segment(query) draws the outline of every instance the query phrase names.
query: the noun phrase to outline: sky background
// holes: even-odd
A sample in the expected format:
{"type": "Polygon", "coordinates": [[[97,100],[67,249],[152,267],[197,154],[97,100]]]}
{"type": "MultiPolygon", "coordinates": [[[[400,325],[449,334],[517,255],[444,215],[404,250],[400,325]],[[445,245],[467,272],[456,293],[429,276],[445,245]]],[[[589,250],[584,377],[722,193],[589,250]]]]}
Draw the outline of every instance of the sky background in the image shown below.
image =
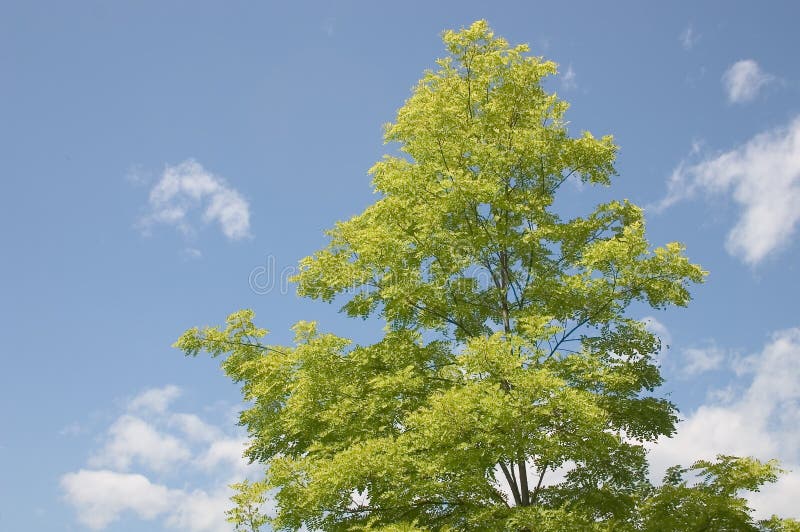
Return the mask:
{"type": "Polygon", "coordinates": [[[661,391],[678,404],[685,419],[676,438],[652,451],[653,470],[723,452],[779,458],[795,472],[752,500],[760,512],[800,516],[795,500],[800,490],[800,336],[797,226],[800,221],[800,44],[798,3],[661,2],[437,2],[327,2],[323,3],[221,2],[0,2],[0,363],[0,530],[226,531],[227,483],[257,471],[240,462],[243,434],[234,427],[239,393],[209,358],[187,360],[169,345],[189,326],[221,323],[231,311],[252,307],[274,343],[290,341],[290,325],[299,320],[319,320],[321,328],[357,339],[371,335],[378,325],[345,319],[334,306],[299,299],[280,283],[300,259],[325,245],[324,229],[361,211],[374,200],[366,171],[384,152],[381,125],[391,120],[422,73],[444,54],[440,33],[485,17],[498,34],[560,64],[560,74],[546,85],[570,102],[570,131],[614,135],[620,148],[616,183],[609,189],[567,186],[559,202],[582,213],[608,198],[626,198],[646,208],[650,241],[657,246],[677,239],[710,274],[688,308],[654,312],[640,306],[632,310],[670,345],[661,355],[667,382],[661,391]]]}

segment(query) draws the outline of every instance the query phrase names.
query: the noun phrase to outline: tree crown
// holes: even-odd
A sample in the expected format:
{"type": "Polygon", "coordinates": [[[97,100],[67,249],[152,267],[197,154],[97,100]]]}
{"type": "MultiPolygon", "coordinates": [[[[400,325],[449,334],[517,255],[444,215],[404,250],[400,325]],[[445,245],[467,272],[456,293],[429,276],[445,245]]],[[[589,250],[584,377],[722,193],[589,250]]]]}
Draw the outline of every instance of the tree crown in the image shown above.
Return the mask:
{"type": "Polygon", "coordinates": [[[660,340],[626,312],[634,301],[658,308],[689,303],[688,285],[701,282],[706,272],[688,260],[677,242],[653,249],[646,240],[642,209],[625,200],[602,203],[585,216],[562,220],[553,205],[557,190],[570,178],[594,185],[611,185],[616,149],[611,136],[569,135],[564,117],[568,104],[543,88],[543,79],[556,73],[557,66],[495,36],[483,20],[466,29],[442,35],[449,55],[423,77],[384,134],[386,142],[398,143],[400,153],[386,156],[369,170],[379,199],[362,213],[333,227],[328,247],[305,259],[295,279],[300,295],[343,303],[343,310],[353,317],[379,317],[387,323],[383,339],[371,345],[355,345],[348,339],[318,331],[316,323],[298,322],[294,346],[269,346],[259,341],[267,332],[254,326],[252,310],[230,315],[226,328],[189,329],[176,344],[187,353],[228,354],[222,369],[241,385],[250,407],[240,415],[253,440],[246,456],[268,466],[261,490],[273,490],[279,510],[271,524],[279,529],[318,528],[337,530],[371,527],[388,529],[685,530],[654,526],[667,510],[706,493],[743,523],[752,521],[737,492],[773,480],[776,465],[723,457],[720,462],[695,464],[708,481],[700,487],[686,485],[680,478],[690,470],[672,469],[662,489],[648,483],[645,443],[675,433],[676,409],[670,402],[652,393],[663,382],[655,360],[660,340]]]}

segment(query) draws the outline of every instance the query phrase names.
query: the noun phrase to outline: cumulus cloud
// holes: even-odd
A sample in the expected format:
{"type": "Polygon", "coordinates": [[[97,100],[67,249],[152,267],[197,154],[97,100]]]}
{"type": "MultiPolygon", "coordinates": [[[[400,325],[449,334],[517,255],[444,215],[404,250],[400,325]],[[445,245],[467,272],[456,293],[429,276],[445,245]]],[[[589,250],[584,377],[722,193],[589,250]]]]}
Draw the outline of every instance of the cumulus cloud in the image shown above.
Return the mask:
{"type": "Polygon", "coordinates": [[[139,220],[138,226],[148,233],[154,225],[170,225],[187,235],[193,233],[192,212],[202,212],[201,218],[204,222],[218,224],[223,234],[230,240],[239,240],[250,236],[250,217],[249,204],[240,193],[229,185],[224,179],[209,172],[194,160],[187,160],[175,166],[167,166],[161,176],[160,180],[150,190],[147,214],[139,220]]]}
{"type": "Polygon", "coordinates": [[[184,530],[198,532],[217,532],[231,530],[231,525],[225,520],[225,511],[231,507],[230,498],[231,492],[227,489],[218,489],[212,493],[208,493],[202,490],[195,490],[191,492],[183,492],[177,503],[166,519],[166,525],[177,530],[184,530]]]}
{"type": "Polygon", "coordinates": [[[158,413],[162,413],[166,410],[170,403],[180,396],[181,391],[177,386],[169,385],[164,387],[148,389],[135,397],[128,403],[128,408],[133,411],[149,411],[158,413]]]}
{"type": "Polygon", "coordinates": [[[258,466],[248,464],[242,455],[247,441],[242,435],[209,423],[196,414],[173,411],[172,403],[182,392],[176,385],[147,390],[126,402],[122,411],[100,438],[102,446],[89,457],[85,468],[61,476],[60,485],[66,501],[74,508],[79,522],[94,530],[103,530],[115,521],[134,519],[160,522],[166,527],[189,532],[217,532],[233,529],[225,519],[225,511],[231,506],[229,485],[245,478],[259,478],[260,472],[258,466]],[[176,481],[176,486],[170,486],[170,480],[176,481]]]}
{"type": "Polygon", "coordinates": [[[796,495],[800,482],[800,364],[800,327],[776,332],[760,352],[750,357],[749,372],[751,379],[738,393],[719,394],[693,412],[679,425],[677,434],[671,439],[663,438],[651,449],[650,458],[654,477],[660,477],[668,465],[685,464],[698,459],[710,459],[720,453],[737,455],[754,456],[761,459],[779,458],[784,468],[791,470],[775,484],[765,487],[761,492],[750,496],[750,501],[759,517],[767,517],[774,513],[784,516],[800,517],[800,509],[796,504],[796,495]]]}
{"type": "Polygon", "coordinates": [[[247,442],[246,438],[220,438],[213,441],[204,453],[198,457],[196,463],[201,467],[208,470],[212,470],[218,467],[223,466],[229,469],[238,470],[243,473],[249,468],[242,458],[247,442]]]}
{"type": "Polygon", "coordinates": [[[210,493],[200,489],[189,491],[169,488],[161,484],[154,483],[141,474],[129,474],[106,470],[82,470],[64,475],[61,480],[61,486],[67,500],[77,511],[79,522],[94,530],[101,530],[128,514],[142,520],[151,521],[161,517],[167,526],[178,530],[196,532],[217,532],[231,529],[225,518],[225,512],[230,506],[230,490],[222,487],[210,493]]]}
{"type": "Polygon", "coordinates": [[[730,196],[740,207],[739,218],[727,237],[726,247],[729,252],[751,265],[756,264],[791,240],[800,219],[800,120],[798,116],[787,126],[761,133],[737,148],[694,164],[681,163],[669,177],[667,196],[654,206],[656,211],[661,211],[680,201],[694,197],[699,192],[714,196],[730,196]]]}
{"type": "Polygon", "coordinates": [[[142,519],[151,520],[164,513],[174,504],[178,493],[163,486],[151,483],[144,475],[120,473],[108,470],[82,470],[64,475],[61,479],[61,486],[68,502],[74,506],[78,512],[78,520],[90,528],[96,530],[102,529],[118,519],[122,513],[128,511],[132,512],[142,519]]]}
{"type": "Polygon", "coordinates": [[[115,421],[109,429],[109,437],[103,448],[89,460],[89,464],[94,467],[110,467],[127,472],[134,463],[153,471],[165,471],[178,465],[182,462],[188,460],[191,455],[188,448],[177,438],[171,435],[160,432],[151,424],[139,418],[128,415],[123,415],[115,421]]]}
{"type": "Polygon", "coordinates": [[[204,421],[198,415],[187,413],[176,413],[169,416],[169,422],[170,426],[177,428],[191,441],[210,442],[216,441],[220,439],[222,435],[222,431],[217,427],[211,425],[204,421]]]}
{"type": "Polygon", "coordinates": [[[771,82],[775,80],[775,77],[763,71],[760,67],[757,62],[751,59],[741,60],[733,64],[722,76],[722,82],[728,98],[731,103],[743,103],[754,100],[762,88],[771,82]]]}

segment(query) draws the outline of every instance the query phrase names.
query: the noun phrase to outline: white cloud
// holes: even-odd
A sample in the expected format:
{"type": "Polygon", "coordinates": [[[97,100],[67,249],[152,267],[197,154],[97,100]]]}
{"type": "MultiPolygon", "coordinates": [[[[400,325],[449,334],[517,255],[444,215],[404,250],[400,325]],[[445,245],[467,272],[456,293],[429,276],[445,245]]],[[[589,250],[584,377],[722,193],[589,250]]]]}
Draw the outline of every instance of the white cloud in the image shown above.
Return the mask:
{"type": "Polygon", "coordinates": [[[693,347],[684,349],[683,354],[684,362],[682,366],[682,372],[687,375],[694,376],[707,371],[718,369],[726,357],[726,352],[714,344],[704,348],[693,347]]]}
{"type": "Polygon", "coordinates": [[[240,193],[231,187],[221,178],[210,173],[194,160],[187,160],[175,166],[167,166],[160,179],[149,192],[149,212],[140,220],[138,225],[147,232],[155,225],[161,224],[173,226],[186,235],[195,232],[189,215],[196,210],[202,210],[202,220],[207,223],[217,223],[225,236],[231,240],[239,240],[249,236],[250,222],[249,204],[240,193]]]}
{"type": "Polygon", "coordinates": [[[153,471],[164,472],[189,459],[191,454],[186,445],[174,436],[160,432],[151,424],[139,418],[125,414],[117,419],[108,430],[109,438],[104,447],[96,454],[91,457],[89,463],[93,467],[110,467],[127,472],[134,463],[153,471]]]}
{"type": "Polygon", "coordinates": [[[190,491],[168,488],[163,485],[154,483],[141,474],[129,474],[106,470],[82,470],[62,476],[61,485],[68,502],[76,508],[79,521],[93,530],[101,530],[124,517],[125,513],[131,513],[139,519],[150,521],[163,517],[166,526],[182,531],[201,532],[217,532],[231,530],[231,525],[226,522],[225,512],[230,506],[229,498],[233,491],[224,486],[211,493],[198,489],[190,491]]]}
{"type": "Polygon", "coordinates": [[[171,411],[171,402],[182,393],[176,385],[147,390],[124,404],[124,410],[106,430],[101,447],[89,457],[85,468],[62,475],[60,484],[66,500],[76,510],[78,522],[98,531],[119,520],[138,519],[151,521],[158,520],[164,526],[187,532],[211,532],[230,531],[232,527],[225,519],[225,512],[231,505],[229,484],[248,478],[255,479],[261,476],[261,466],[248,464],[242,455],[248,441],[238,432],[209,423],[196,414],[171,411]],[[169,486],[170,478],[178,482],[178,486],[169,486]]]}
{"type": "Polygon", "coordinates": [[[733,103],[742,103],[754,100],[761,89],[768,84],[776,79],[775,77],[763,71],[760,67],[757,62],[751,59],[737,61],[722,75],[722,82],[724,87],[729,101],[733,103]]]}
{"type": "Polygon", "coordinates": [[[800,363],[800,327],[775,333],[762,351],[752,357],[752,380],[734,400],[728,400],[724,397],[713,399],[690,414],[679,426],[677,435],[670,439],[663,438],[651,451],[650,456],[654,476],[658,478],[669,465],[687,464],[699,459],[709,459],[720,453],[737,455],[754,456],[761,459],[778,458],[784,467],[794,471],[782,477],[776,484],[767,487],[760,493],[749,496],[758,516],[766,517],[775,512],[783,516],[800,517],[800,508],[796,503],[796,495],[800,480],[800,363]]]}
{"type": "Polygon", "coordinates": [[[763,487],[760,492],[751,494],[748,498],[751,505],[755,508],[765,509],[759,512],[760,517],[767,518],[774,514],[782,517],[791,516],[795,518],[800,518],[800,512],[798,512],[797,495],[800,491],[800,475],[797,464],[794,470],[787,474],[777,483],[763,487]]]}
{"type": "Polygon", "coordinates": [[[175,503],[179,493],[163,486],[151,483],[145,476],[138,474],[128,474],[105,470],[92,471],[82,469],[77,472],[64,475],[61,479],[61,486],[68,502],[78,510],[78,521],[95,530],[100,530],[117,520],[124,511],[133,511],[140,519],[151,520],[168,511],[175,503]]]}
{"type": "Polygon", "coordinates": [[[160,388],[154,388],[146,390],[133,398],[128,404],[128,408],[133,411],[149,411],[158,413],[162,413],[166,410],[170,403],[180,396],[181,391],[177,386],[171,385],[160,388]]]}
{"type": "Polygon", "coordinates": [[[212,470],[218,467],[223,466],[229,469],[239,470],[243,475],[249,469],[248,465],[242,458],[247,442],[246,438],[221,438],[212,442],[208,448],[197,460],[197,464],[205,469],[212,470]]]}
{"type": "Polygon", "coordinates": [[[183,493],[178,503],[165,520],[167,525],[178,530],[187,530],[195,532],[217,532],[231,530],[231,525],[226,521],[225,513],[231,506],[230,498],[232,491],[226,488],[210,493],[198,489],[188,493],[183,493]]]}
{"type": "Polygon", "coordinates": [[[565,90],[571,90],[576,89],[578,85],[576,79],[576,74],[571,64],[567,68],[562,77],[562,85],[565,90]]]}
{"type": "Polygon", "coordinates": [[[691,165],[682,162],[673,172],[669,179],[667,196],[654,206],[656,211],[660,211],[680,201],[694,196],[701,191],[711,195],[730,195],[741,208],[740,217],[728,235],[726,245],[728,251],[751,265],[756,264],[791,240],[800,218],[800,121],[798,116],[788,126],[768,131],[755,136],[743,145],[722,154],[691,165]]]}
{"type": "Polygon", "coordinates": [[[678,37],[679,41],[684,49],[687,51],[691,50],[700,39],[700,35],[696,33],[692,25],[690,23],[678,37]]]}
{"type": "Polygon", "coordinates": [[[177,428],[187,437],[192,441],[196,441],[205,442],[218,440],[222,435],[221,430],[217,427],[210,425],[194,414],[182,413],[177,413],[169,416],[169,425],[177,428]]]}

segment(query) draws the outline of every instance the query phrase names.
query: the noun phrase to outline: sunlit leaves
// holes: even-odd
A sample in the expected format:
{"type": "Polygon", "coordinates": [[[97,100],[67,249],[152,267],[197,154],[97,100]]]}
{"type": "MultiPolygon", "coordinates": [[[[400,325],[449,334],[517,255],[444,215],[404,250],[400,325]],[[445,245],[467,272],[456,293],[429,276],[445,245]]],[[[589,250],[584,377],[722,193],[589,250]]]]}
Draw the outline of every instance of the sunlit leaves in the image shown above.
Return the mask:
{"type": "Polygon", "coordinates": [[[252,439],[246,456],[265,465],[266,477],[257,487],[274,492],[278,515],[270,522],[276,529],[493,530],[691,530],[703,516],[756,526],[738,493],[774,480],[775,464],[722,457],[718,462],[697,462],[691,470],[675,469],[660,489],[649,485],[644,444],[675,433],[675,405],[653,394],[662,381],[656,361],[660,340],[626,312],[635,301],[658,308],[689,303],[689,285],[702,282],[706,272],[688,260],[678,242],[654,248],[647,241],[642,210],[626,200],[606,202],[585,215],[564,221],[553,207],[555,196],[568,178],[598,185],[612,184],[616,148],[611,137],[567,131],[566,103],[544,89],[542,82],[557,66],[495,36],[482,20],[465,29],[443,33],[448,56],[425,74],[384,134],[399,149],[370,168],[377,200],[362,213],[332,227],[328,246],[300,262],[298,294],[339,304],[350,317],[381,319],[386,324],[384,338],[372,345],[354,345],[348,339],[319,331],[315,323],[297,323],[293,346],[266,346],[249,310],[233,314],[224,328],[189,329],[175,344],[191,356],[205,350],[213,356],[227,354],[222,369],[241,385],[248,407],[239,418],[252,439]],[[691,486],[682,477],[699,471],[703,480],[691,486]]]}

